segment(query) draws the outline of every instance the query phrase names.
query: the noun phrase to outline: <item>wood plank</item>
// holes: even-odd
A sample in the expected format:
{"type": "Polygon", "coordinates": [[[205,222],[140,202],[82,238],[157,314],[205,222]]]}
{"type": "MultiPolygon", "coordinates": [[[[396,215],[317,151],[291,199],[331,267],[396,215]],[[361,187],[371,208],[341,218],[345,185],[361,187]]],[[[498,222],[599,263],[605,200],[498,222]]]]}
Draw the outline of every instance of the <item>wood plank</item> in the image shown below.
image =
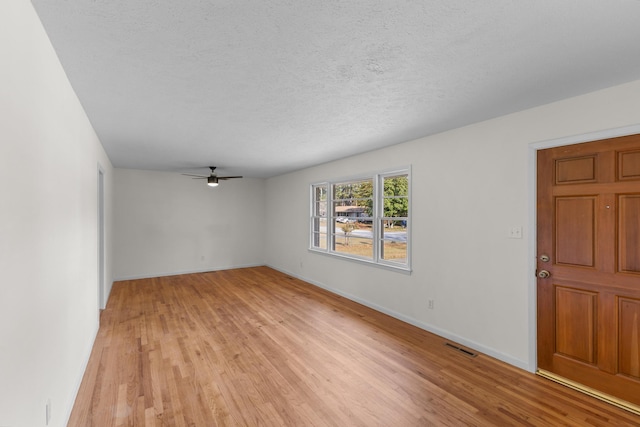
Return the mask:
{"type": "Polygon", "coordinates": [[[217,426],[240,425],[291,426],[520,425],[538,426],[549,425],[638,425],[640,419],[633,414],[481,354],[472,358],[446,347],[444,339],[269,268],[253,268],[120,282],[115,283],[68,426],[217,426]]]}

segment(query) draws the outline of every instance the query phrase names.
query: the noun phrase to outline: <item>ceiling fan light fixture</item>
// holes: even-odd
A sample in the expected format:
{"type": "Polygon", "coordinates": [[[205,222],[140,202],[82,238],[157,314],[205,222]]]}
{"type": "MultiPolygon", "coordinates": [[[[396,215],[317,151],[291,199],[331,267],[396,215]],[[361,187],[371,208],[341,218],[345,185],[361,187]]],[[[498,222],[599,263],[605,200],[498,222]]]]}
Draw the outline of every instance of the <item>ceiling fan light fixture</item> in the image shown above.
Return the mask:
{"type": "Polygon", "coordinates": [[[219,185],[218,180],[219,179],[215,176],[211,176],[207,178],[207,185],[211,187],[215,187],[219,185]]]}
{"type": "Polygon", "coordinates": [[[207,179],[207,185],[213,187],[219,186],[219,180],[225,180],[237,178],[242,178],[242,176],[218,176],[215,172],[216,166],[209,166],[211,172],[209,176],[198,175],[190,174],[183,173],[182,175],[191,177],[193,179],[207,179]]]}

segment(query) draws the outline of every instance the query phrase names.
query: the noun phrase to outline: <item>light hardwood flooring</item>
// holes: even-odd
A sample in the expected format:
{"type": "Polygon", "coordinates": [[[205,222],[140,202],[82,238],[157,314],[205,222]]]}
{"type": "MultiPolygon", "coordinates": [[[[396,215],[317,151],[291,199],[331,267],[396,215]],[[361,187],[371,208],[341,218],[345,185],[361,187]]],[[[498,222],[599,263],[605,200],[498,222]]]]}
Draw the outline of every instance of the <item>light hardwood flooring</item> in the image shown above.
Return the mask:
{"type": "Polygon", "coordinates": [[[467,426],[554,426],[558,425],[585,426],[640,425],[638,416],[532,374],[510,366],[482,354],[471,358],[444,345],[447,340],[268,268],[258,267],[115,283],[68,426],[205,426],[467,426]]]}

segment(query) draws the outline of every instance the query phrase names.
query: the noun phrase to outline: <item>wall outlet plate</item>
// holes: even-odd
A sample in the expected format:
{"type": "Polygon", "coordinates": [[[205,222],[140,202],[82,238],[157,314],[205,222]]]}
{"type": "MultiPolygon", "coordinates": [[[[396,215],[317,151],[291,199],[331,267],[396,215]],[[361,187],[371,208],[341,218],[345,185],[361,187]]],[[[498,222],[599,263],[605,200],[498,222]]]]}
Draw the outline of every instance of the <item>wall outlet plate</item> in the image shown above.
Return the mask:
{"type": "Polygon", "coordinates": [[[522,239],[523,235],[523,227],[519,226],[514,226],[509,229],[509,232],[508,237],[512,239],[522,239]]]}

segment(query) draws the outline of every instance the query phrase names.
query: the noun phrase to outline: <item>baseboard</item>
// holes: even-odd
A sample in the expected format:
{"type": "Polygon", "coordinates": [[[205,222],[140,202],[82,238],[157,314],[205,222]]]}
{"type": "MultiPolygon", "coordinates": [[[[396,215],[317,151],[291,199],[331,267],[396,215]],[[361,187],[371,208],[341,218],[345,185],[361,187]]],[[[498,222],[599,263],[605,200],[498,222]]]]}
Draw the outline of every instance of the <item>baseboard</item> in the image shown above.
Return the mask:
{"type": "Polygon", "coordinates": [[[173,276],[186,274],[207,273],[205,272],[220,271],[244,268],[250,268],[263,266],[266,264],[249,264],[245,265],[223,266],[212,267],[208,267],[201,269],[185,270],[166,272],[154,273],[126,276],[116,277],[113,282],[128,280],[133,280],[173,276]]]}
{"type": "Polygon", "coordinates": [[[75,391],[71,400],[70,401],[65,414],[65,421],[63,425],[68,425],[69,420],[82,383],[82,381],[86,372],[99,330],[99,322],[97,322],[96,327],[93,333],[93,337],[90,341],[90,345],[88,346],[88,350],[85,350],[85,354],[83,360],[82,366],[77,377],[75,381],[75,391]]]}
{"type": "Polygon", "coordinates": [[[376,304],[358,297],[333,288],[324,284],[298,275],[280,268],[267,264],[268,267],[281,272],[348,299],[407,323],[429,332],[467,347],[521,369],[534,373],[536,369],[532,369],[526,361],[517,359],[481,344],[452,333],[448,331],[434,326],[376,304]]]}

